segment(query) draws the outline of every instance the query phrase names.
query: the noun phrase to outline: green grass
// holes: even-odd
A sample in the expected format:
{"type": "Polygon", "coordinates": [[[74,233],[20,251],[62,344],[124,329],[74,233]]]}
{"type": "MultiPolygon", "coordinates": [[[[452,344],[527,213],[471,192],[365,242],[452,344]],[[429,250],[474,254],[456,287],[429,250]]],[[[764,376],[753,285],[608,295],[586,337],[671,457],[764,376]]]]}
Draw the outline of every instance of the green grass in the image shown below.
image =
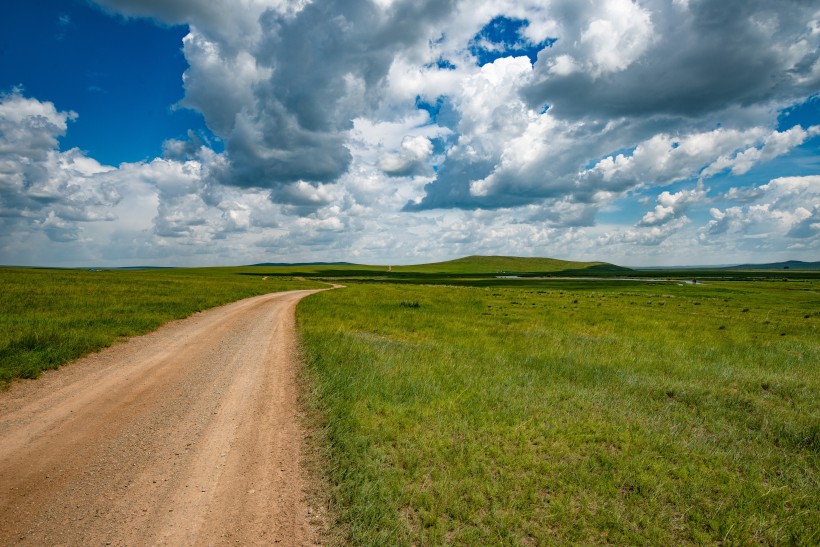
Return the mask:
{"type": "Polygon", "coordinates": [[[298,318],[306,361],[306,399],[319,423],[336,540],[363,545],[490,544],[820,544],[818,469],[820,450],[820,280],[812,272],[624,272],[611,265],[508,257],[468,257],[454,261],[405,267],[351,265],[217,268],[102,272],[0,268],[0,384],[19,377],[35,377],[40,371],[194,312],[248,296],[287,289],[325,287],[293,276],[342,277],[349,288],[317,294],[299,304],[298,318]],[[710,281],[704,285],[580,279],[494,279],[502,274],[655,277],[731,276],[736,282],[710,281]]]}
{"type": "Polygon", "coordinates": [[[398,266],[374,265],[342,264],[287,266],[266,266],[246,268],[237,268],[237,272],[248,270],[249,275],[270,275],[336,277],[355,277],[406,280],[433,279],[468,276],[479,277],[492,277],[496,275],[513,274],[540,275],[544,274],[591,275],[625,273],[631,270],[603,262],[576,262],[545,258],[497,256],[470,256],[444,262],[402,266],[398,266]]]}
{"type": "Polygon", "coordinates": [[[148,332],[171,320],[185,317],[195,312],[251,296],[288,289],[327,287],[319,283],[281,278],[263,280],[259,277],[238,274],[252,269],[209,268],[132,271],[100,271],[5,268],[0,271],[0,387],[16,378],[36,378],[42,370],[55,368],[70,360],[109,345],[120,339],[148,332]]]}
{"type": "Polygon", "coordinates": [[[696,286],[618,282],[548,281],[516,285],[514,280],[483,287],[358,284],[305,299],[298,308],[312,404],[324,427],[327,471],[340,542],[365,545],[494,544],[818,544],[820,540],[818,457],[820,450],[820,281],[717,283],[696,286]]]}
{"type": "Polygon", "coordinates": [[[628,269],[601,262],[581,262],[567,261],[548,258],[528,257],[493,256],[470,256],[445,262],[406,266],[393,267],[393,271],[405,273],[467,274],[471,275],[494,274],[551,273],[570,271],[585,271],[591,274],[603,271],[629,271],[628,269]]]}

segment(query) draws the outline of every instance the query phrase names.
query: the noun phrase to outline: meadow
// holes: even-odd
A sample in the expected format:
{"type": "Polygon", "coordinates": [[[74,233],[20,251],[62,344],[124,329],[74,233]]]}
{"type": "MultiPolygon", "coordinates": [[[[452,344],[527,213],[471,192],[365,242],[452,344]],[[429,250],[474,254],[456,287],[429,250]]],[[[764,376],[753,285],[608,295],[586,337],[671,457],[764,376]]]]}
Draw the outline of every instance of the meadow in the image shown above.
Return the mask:
{"type": "Polygon", "coordinates": [[[205,309],[248,297],[283,290],[327,287],[319,283],[285,277],[267,278],[248,275],[254,269],[221,268],[125,270],[63,270],[20,268],[1,268],[0,274],[0,388],[16,378],[36,378],[43,370],[56,368],[72,359],[110,345],[118,340],[152,331],[168,321],[183,318],[205,309]]]}
{"type": "Polygon", "coordinates": [[[342,282],[347,288],[316,294],[298,304],[297,316],[305,365],[303,382],[305,410],[312,425],[310,447],[319,454],[313,472],[324,477],[322,496],[330,508],[330,543],[365,545],[705,544],[820,544],[818,469],[820,462],[820,276],[812,272],[633,272],[607,264],[501,257],[469,257],[451,262],[401,267],[346,265],[97,271],[0,268],[0,383],[35,377],[43,370],[204,309],[246,297],[283,290],[327,287],[302,276],[342,282]],[[614,276],[672,279],[666,282],[624,281],[614,276]],[[496,279],[512,273],[524,279],[496,279]]]}
{"type": "Polygon", "coordinates": [[[348,282],[346,289],[320,293],[303,301],[297,311],[306,366],[307,403],[318,426],[334,521],[332,542],[361,545],[707,544],[820,544],[818,469],[820,450],[820,282],[817,278],[696,284],[573,280],[463,280],[456,286],[348,282]]]}

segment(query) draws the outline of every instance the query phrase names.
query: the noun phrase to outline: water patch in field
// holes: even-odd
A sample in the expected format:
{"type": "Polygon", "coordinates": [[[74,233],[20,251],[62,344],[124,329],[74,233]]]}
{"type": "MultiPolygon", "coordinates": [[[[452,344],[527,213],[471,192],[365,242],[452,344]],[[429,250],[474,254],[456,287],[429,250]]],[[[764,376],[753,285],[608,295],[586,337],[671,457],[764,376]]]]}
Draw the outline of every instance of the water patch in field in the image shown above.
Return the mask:
{"type": "Polygon", "coordinates": [[[496,279],[512,279],[535,280],[562,280],[585,281],[628,281],[658,283],[682,283],[691,285],[698,284],[704,284],[703,282],[692,279],[672,279],[650,278],[600,277],[558,277],[554,276],[544,277],[535,277],[511,275],[504,275],[502,276],[495,276],[496,279]]]}

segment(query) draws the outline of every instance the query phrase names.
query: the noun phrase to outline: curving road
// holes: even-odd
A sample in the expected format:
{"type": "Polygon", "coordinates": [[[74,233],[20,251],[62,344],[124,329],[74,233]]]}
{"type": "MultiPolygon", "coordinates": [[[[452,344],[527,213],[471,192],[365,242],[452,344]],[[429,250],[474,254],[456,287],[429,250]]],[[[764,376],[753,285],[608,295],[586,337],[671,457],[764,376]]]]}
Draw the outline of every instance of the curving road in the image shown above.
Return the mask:
{"type": "Polygon", "coordinates": [[[198,314],[89,356],[33,382],[17,382],[0,396],[0,545],[309,545],[319,542],[317,510],[306,502],[304,472],[300,462],[304,433],[298,417],[294,315],[298,300],[316,291],[294,291],[251,298],[198,314]]]}

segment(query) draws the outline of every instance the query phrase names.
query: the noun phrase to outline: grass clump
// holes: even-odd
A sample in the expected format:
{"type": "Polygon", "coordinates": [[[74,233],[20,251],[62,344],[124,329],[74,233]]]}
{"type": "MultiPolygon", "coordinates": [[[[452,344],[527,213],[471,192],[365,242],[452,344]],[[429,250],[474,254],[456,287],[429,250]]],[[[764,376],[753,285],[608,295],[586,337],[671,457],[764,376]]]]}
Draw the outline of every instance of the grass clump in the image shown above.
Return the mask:
{"type": "Polygon", "coordinates": [[[0,271],[0,387],[16,378],[36,378],[43,370],[56,368],[72,359],[110,345],[118,340],[151,331],[168,321],[185,317],[199,311],[251,296],[291,289],[326,287],[317,283],[283,278],[262,280],[258,277],[237,274],[234,270],[226,268],[122,271],[55,270],[20,268],[7,268],[0,271]]]}
{"type": "Polygon", "coordinates": [[[551,282],[522,286],[464,287],[358,285],[317,295],[300,303],[298,317],[312,387],[311,402],[323,415],[332,495],[345,542],[369,545],[456,544],[617,544],[786,543],[814,545],[820,540],[817,475],[820,446],[819,320],[802,318],[820,307],[817,281],[693,285],[551,282]],[[405,313],[396,302],[424,302],[418,313],[405,313]]]}

